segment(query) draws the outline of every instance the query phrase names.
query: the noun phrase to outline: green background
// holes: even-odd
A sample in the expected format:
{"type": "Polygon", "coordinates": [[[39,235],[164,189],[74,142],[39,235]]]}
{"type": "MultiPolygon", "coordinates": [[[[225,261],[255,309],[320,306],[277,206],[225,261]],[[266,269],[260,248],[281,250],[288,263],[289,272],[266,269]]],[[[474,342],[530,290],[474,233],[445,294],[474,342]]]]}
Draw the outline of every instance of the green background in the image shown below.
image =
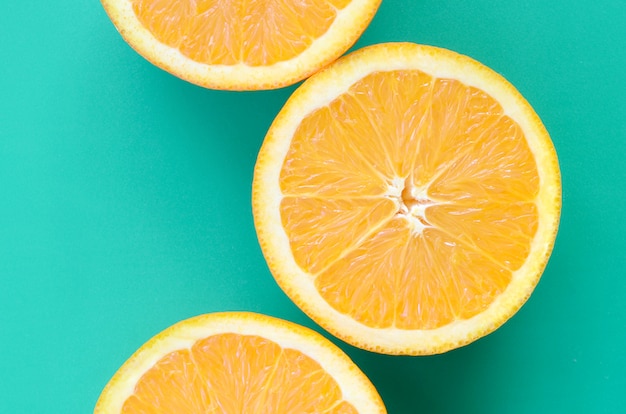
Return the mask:
{"type": "MultiPolygon", "coordinates": [[[[256,156],[270,123],[295,87],[272,91],[240,93],[205,90],[174,77],[148,63],[123,42],[98,1],[62,0],[50,2],[2,2],[0,6],[0,402],[0,413],[90,413],[104,385],[126,358],[151,336],[181,319],[212,311],[251,310],[284,318],[318,329],[278,288],[267,269],[256,240],[251,213],[251,179],[256,156]]],[[[474,57],[506,76],[534,106],[553,138],[562,166],[564,204],[560,230],[553,255],[536,291],[521,311],[498,331],[464,348],[433,357],[391,357],[364,352],[334,340],[356,361],[380,391],[390,413],[525,413],[548,412],[626,413],[626,125],[626,2],[621,0],[571,1],[454,1],[384,0],[375,19],[355,47],[386,41],[410,41],[445,47],[474,57]]]]}

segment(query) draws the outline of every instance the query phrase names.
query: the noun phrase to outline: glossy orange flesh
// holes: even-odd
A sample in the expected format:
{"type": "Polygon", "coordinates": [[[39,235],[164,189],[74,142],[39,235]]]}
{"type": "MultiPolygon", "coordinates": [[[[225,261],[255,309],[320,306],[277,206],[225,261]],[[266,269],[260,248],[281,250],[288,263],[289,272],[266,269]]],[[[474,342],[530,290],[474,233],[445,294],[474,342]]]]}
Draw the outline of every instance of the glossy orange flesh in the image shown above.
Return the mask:
{"type": "Polygon", "coordinates": [[[346,6],[351,0],[304,0],[300,1],[280,0],[185,0],[178,1],[164,0],[132,0],[134,12],[143,25],[161,42],[180,51],[184,55],[197,62],[215,65],[228,65],[243,64],[251,66],[266,66],[296,57],[326,32],[336,18],[337,12],[346,6]]]}
{"type": "Polygon", "coordinates": [[[477,88],[467,86],[456,80],[436,79],[416,69],[372,73],[354,84],[348,91],[305,117],[296,131],[280,175],[280,187],[284,196],[279,210],[296,263],[309,274],[323,298],[334,308],[367,326],[378,328],[435,329],[459,319],[467,319],[485,310],[508,285],[514,272],[526,261],[538,224],[538,214],[535,200],[539,191],[539,177],[534,157],[519,126],[506,114],[495,100],[477,88]]]}
{"type": "Polygon", "coordinates": [[[253,413],[262,414],[319,412],[334,414],[357,414],[356,409],[342,398],[342,393],[334,379],[315,361],[297,350],[280,347],[277,343],[258,336],[233,334],[219,334],[199,340],[189,349],[178,350],[163,357],[141,377],[134,388],[134,394],[125,401],[121,412],[125,414],[175,413],[200,414],[217,412],[227,414],[253,413]]]}

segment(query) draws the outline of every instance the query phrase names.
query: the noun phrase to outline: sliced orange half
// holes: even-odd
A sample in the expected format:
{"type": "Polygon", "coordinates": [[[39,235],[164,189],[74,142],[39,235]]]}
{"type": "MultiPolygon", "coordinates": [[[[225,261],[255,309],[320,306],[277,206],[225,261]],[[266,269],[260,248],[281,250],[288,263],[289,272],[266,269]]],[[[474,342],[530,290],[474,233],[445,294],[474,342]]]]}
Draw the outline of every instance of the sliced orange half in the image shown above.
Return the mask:
{"type": "Polygon", "coordinates": [[[381,0],[126,0],[101,0],[109,16],[123,37],[136,51],[154,64],[183,79],[208,88],[236,90],[270,89],[290,85],[312,74],[336,59],[353,44],[367,27],[377,10],[381,0]]]}
{"type": "Polygon", "coordinates": [[[296,90],[274,121],[259,152],[253,183],[253,213],[259,241],[272,274],[290,298],[311,317],[334,335],[356,346],[385,354],[437,354],[467,344],[498,328],[520,308],[536,286],[552,250],[560,216],[561,198],[560,172],[554,146],[540,119],[519,92],[498,74],[470,58],[438,48],[407,43],[390,43],[368,47],[348,55],[312,77],[296,90]]]}
{"type": "Polygon", "coordinates": [[[350,359],[336,346],[316,332],[296,324],[260,314],[241,312],[225,312],[200,316],[177,323],[148,341],[120,368],[103,390],[95,408],[95,414],[152,414],[172,413],[199,414],[212,413],[235,414],[247,413],[262,414],[290,414],[313,413],[344,414],[386,413],[384,405],[372,384],[350,359]]]}

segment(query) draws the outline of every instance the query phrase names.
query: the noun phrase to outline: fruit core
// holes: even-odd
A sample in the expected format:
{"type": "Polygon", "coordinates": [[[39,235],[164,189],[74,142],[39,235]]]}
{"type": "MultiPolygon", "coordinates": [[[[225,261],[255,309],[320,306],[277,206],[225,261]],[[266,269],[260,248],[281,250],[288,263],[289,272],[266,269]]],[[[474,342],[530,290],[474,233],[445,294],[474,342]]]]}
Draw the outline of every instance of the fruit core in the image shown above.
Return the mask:
{"type": "Polygon", "coordinates": [[[400,194],[393,197],[398,204],[398,210],[396,215],[407,220],[414,235],[421,234],[425,228],[434,226],[427,220],[425,212],[427,208],[438,203],[431,199],[427,193],[427,187],[417,186],[412,183],[411,177],[405,179],[397,178],[392,186],[392,194],[400,194]]]}

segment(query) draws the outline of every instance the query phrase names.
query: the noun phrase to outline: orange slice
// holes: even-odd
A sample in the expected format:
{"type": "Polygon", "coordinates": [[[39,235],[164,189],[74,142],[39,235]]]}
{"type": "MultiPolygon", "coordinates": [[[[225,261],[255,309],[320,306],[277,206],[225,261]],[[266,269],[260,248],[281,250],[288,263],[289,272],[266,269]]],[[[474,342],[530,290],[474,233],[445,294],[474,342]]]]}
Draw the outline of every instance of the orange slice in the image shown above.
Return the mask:
{"type": "Polygon", "coordinates": [[[561,202],[560,174],[556,153],[547,131],[527,101],[501,76],[470,58],[443,49],[406,43],[391,43],[368,47],[347,56],[312,77],[296,90],[274,121],[259,152],[253,183],[253,213],[259,241],[272,274],[289,297],[315,321],[336,336],[356,346],[381,353],[417,355],[439,353],[464,345],[498,328],[520,308],[536,286],[552,250],[559,221],[561,202]]]}
{"type": "Polygon", "coordinates": [[[272,89],[292,84],[319,70],[343,54],[360,36],[376,13],[381,0],[120,0],[101,0],[109,16],[123,37],[136,51],[154,64],[183,79],[208,88],[238,90],[272,89]]]}
{"type": "Polygon", "coordinates": [[[264,315],[242,312],[226,312],[203,315],[180,322],[163,331],[145,344],[120,368],[103,390],[95,408],[95,414],[131,413],[183,413],[190,414],[219,413],[230,414],[253,413],[257,414],[312,413],[345,414],[386,413],[383,403],[370,381],[341,350],[321,335],[305,327],[264,315]]]}

